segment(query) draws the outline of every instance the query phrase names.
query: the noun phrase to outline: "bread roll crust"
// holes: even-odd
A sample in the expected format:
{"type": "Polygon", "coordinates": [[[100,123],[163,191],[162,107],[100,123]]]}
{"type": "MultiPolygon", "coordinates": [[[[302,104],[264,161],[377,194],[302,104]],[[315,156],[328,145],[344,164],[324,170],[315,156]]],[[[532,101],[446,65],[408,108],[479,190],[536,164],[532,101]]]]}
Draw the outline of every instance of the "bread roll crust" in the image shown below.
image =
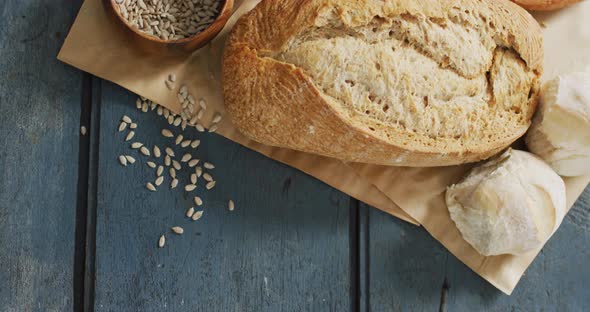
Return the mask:
{"type": "Polygon", "coordinates": [[[547,11],[556,10],[565,7],[574,3],[580,2],[580,0],[512,0],[517,3],[526,9],[530,10],[539,11],[547,11]]]}
{"type": "MultiPolygon", "coordinates": [[[[223,89],[226,109],[236,127],[252,139],[264,144],[294,149],[350,161],[403,166],[441,166],[477,161],[498,153],[526,132],[536,105],[543,58],[540,26],[526,11],[511,2],[490,0],[400,1],[293,0],[281,1],[263,0],[258,6],[238,21],[228,39],[223,60],[223,89]],[[394,65],[395,55],[357,55],[362,60],[378,68],[361,66],[356,72],[332,67],[323,58],[345,56],[373,43],[376,48],[363,51],[376,51],[386,44],[395,44],[408,60],[437,65],[430,85],[414,90],[416,76],[409,61],[399,66],[372,64],[386,58],[394,65]],[[473,106],[469,96],[451,94],[449,105],[444,101],[449,91],[434,90],[444,84],[445,74],[452,78],[451,86],[476,94],[473,106]],[[364,112],[361,100],[370,102],[373,91],[379,92],[389,111],[370,110],[373,115],[364,112]],[[357,82],[346,82],[346,73],[361,77],[379,77],[357,82]],[[460,43],[472,43],[481,53],[470,55],[460,43]],[[446,49],[435,49],[431,43],[442,45],[455,42],[445,58],[446,49]],[[428,98],[429,86],[441,96],[428,98]],[[381,40],[377,36],[389,33],[394,37],[381,40]],[[334,51],[320,50],[330,44],[334,45],[334,51]],[[485,34],[472,31],[485,26],[485,34]],[[489,113],[478,113],[476,105],[489,113]],[[366,31],[372,27],[378,30],[373,34],[366,31]],[[475,121],[469,120],[470,108],[475,121]],[[472,40],[473,36],[481,38],[481,42],[472,40]],[[405,86],[398,89],[392,83],[405,86]],[[473,87],[465,88],[471,82],[473,87]]],[[[343,64],[353,63],[355,57],[342,59],[343,64]]]]}

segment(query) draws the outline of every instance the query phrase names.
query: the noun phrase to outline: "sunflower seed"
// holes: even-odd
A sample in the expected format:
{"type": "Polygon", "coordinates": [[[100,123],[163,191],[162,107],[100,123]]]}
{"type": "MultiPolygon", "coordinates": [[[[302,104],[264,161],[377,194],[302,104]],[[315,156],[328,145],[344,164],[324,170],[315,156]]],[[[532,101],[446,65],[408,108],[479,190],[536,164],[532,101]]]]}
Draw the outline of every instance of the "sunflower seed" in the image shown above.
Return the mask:
{"type": "Polygon", "coordinates": [[[148,156],[150,156],[150,152],[148,148],[144,146],[143,145],[140,149],[140,151],[143,155],[148,156]]]}
{"type": "Polygon", "coordinates": [[[125,141],[129,141],[134,137],[135,133],[134,131],[130,131],[127,135],[125,139],[125,141]]]}
{"type": "Polygon", "coordinates": [[[174,120],[173,125],[175,126],[179,126],[181,124],[182,120],[182,118],[180,117],[178,117],[174,120]]]}
{"type": "Polygon", "coordinates": [[[229,200],[228,205],[229,210],[232,211],[234,210],[235,206],[235,205],[233,200],[229,200]]]}
{"type": "Polygon", "coordinates": [[[189,219],[190,218],[193,216],[194,212],[195,212],[194,207],[191,207],[187,210],[186,215],[189,219]]]}
{"type": "Polygon", "coordinates": [[[136,129],[137,127],[137,123],[132,123],[129,125],[130,129],[136,129]]]}
{"type": "Polygon", "coordinates": [[[200,167],[196,167],[195,172],[199,178],[200,176],[201,178],[202,172],[202,167],[198,166],[200,167]]]}
{"type": "Polygon", "coordinates": [[[125,156],[121,155],[119,157],[119,161],[122,166],[127,166],[127,160],[125,156]]]}
{"type": "Polygon", "coordinates": [[[141,98],[137,98],[136,101],[136,107],[137,109],[141,109],[142,102],[141,98]]]}
{"type": "Polygon", "coordinates": [[[198,122],[195,126],[195,128],[198,130],[196,131],[203,132],[205,131],[205,128],[199,123],[198,122]]]}
{"type": "Polygon", "coordinates": [[[200,109],[196,116],[196,118],[200,120],[200,118],[201,120],[205,112],[205,109],[201,109],[201,111],[200,109]]]}
{"type": "Polygon", "coordinates": [[[189,184],[185,186],[185,191],[190,192],[196,189],[197,186],[194,184],[189,184]]]}
{"type": "Polygon", "coordinates": [[[159,158],[161,156],[161,152],[158,146],[155,145],[153,148],[153,151],[154,157],[159,158]]]}
{"type": "Polygon", "coordinates": [[[199,140],[195,140],[191,143],[191,147],[195,149],[200,145],[201,141],[199,140]]]}
{"type": "Polygon", "coordinates": [[[148,161],[147,164],[150,168],[156,168],[156,164],[154,162],[150,161],[148,161]]]}
{"type": "Polygon", "coordinates": [[[155,186],[150,182],[149,181],[146,185],[147,189],[153,192],[157,191],[156,190],[155,186]]]}
{"type": "Polygon", "coordinates": [[[210,169],[214,169],[215,167],[212,163],[206,162],[205,162],[203,166],[205,167],[203,168],[210,169]]]}
{"type": "Polygon", "coordinates": [[[175,169],[177,170],[181,170],[182,167],[178,161],[174,160],[172,160],[172,164],[175,169]]]}
{"type": "Polygon", "coordinates": [[[214,125],[211,125],[209,129],[209,133],[213,133],[217,131],[218,129],[218,125],[216,124],[212,124],[214,125]]]}
{"type": "Polygon", "coordinates": [[[176,178],[176,170],[173,168],[169,168],[169,174],[172,178],[176,178]]]}
{"type": "Polygon", "coordinates": [[[185,95],[187,94],[188,90],[186,86],[187,85],[182,85],[179,91],[180,94],[185,95]]]}
{"type": "Polygon", "coordinates": [[[179,145],[183,140],[183,135],[181,134],[179,134],[176,139],[175,141],[176,145],[179,145]]]}
{"type": "Polygon", "coordinates": [[[180,234],[179,235],[184,233],[184,231],[182,227],[178,226],[175,226],[170,229],[176,234],[180,234]]]}
{"type": "Polygon", "coordinates": [[[125,114],[122,118],[122,122],[123,120],[124,122],[130,124],[128,123],[132,123],[132,122],[131,118],[126,115],[125,114]]]}
{"type": "Polygon", "coordinates": [[[166,154],[171,157],[174,157],[175,155],[174,151],[169,147],[166,147],[165,150],[166,154]]]}
{"type": "Polygon", "coordinates": [[[158,243],[158,247],[161,248],[163,248],[165,246],[166,238],[165,240],[165,235],[161,235],[163,236],[160,236],[158,243]]]}
{"type": "Polygon", "coordinates": [[[197,221],[198,220],[202,217],[203,213],[203,210],[199,210],[201,211],[197,211],[193,214],[191,218],[193,221],[197,221]]]}
{"type": "Polygon", "coordinates": [[[196,184],[197,182],[197,176],[194,172],[192,175],[191,173],[190,180],[192,184],[196,184]]]}
{"type": "Polygon", "coordinates": [[[165,137],[166,137],[170,138],[174,136],[172,132],[170,130],[166,129],[162,129],[161,134],[165,137]]]}
{"type": "Polygon", "coordinates": [[[156,172],[157,174],[157,176],[161,176],[163,172],[164,168],[161,164],[160,167],[159,165],[156,172]]]}
{"type": "Polygon", "coordinates": [[[191,144],[191,140],[185,140],[181,142],[181,147],[185,148],[191,144]]]}
{"type": "Polygon", "coordinates": [[[171,81],[167,80],[165,80],[165,84],[166,86],[169,90],[173,90],[173,86],[171,81]]]}
{"type": "Polygon", "coordinates": [[[213,181],[213,180],[212,176],[208,173],[204,173],[203,176],[204,180],[208,181],[209,182],[213,181]]]}
{"type": "Polygon", "coordinates": [[[201,206],[203,204],[203,200],[198,196],[195,196],[194,198],[194,202],[197,206],[201,206]]]}
{"type": "Polygon", "coordinates": [[[170,82],[175,82],[176,80],[176,75],[174,74],[169,74],[168,79],[170,82]]]}
{"type": "Polygon", "coordinates": [[[186,128],[187,124],[187,120],[185,119],[183,119],[181,123],[181,129],[184,131],[186,128]]]}
{"type": "Polygon", "coordinates": [[[189,167],[191,167],[191,168],[196,166],[199,162],[201,160],[197,159],[191,159],[188,163],[189,167]]]}
{"type": "Polygon", "coordinates": [[[200,99],[199,102],[199,106],[204,110],[208,109],[207,108],[207,107],[206,103],[204,99],[200,99]]]}
{"type": "Polygon", "coordinates": [[[164,179],[164,176],[159,176],[155,181],[155,185],[158,186],[159,186],[163,183],[164,179]]]}
{"type": "Polygon", "coordinates": [[[222,115],[218,113],[216,113],[212,120],[212,123],[219,123],[221,121],[222,117],[222,115]]]}
{"type": "Polygon", "coordinates": [[[134,149],[138,149],[142,147],[143,145],[142,143],[138,142],[134,142],[131,144],[131,148],[134,149]]]}
{"type": "Polygon", "coordinates": [[[181,162],[188,162],[190,159],[191,161],[192,155],[189,153],[187,153],[183,155],[181,159],[181,162]]]}
{"type": "Polygon", "coordinates": [[[125,156],[125,157],[128,163],[130,164],[134,164],[136,160],[132,156],[126,155],[125,156]]]}
{"type": "Polygon", "coordinates": [[[208,190],[212,189],[215,186],[216,182],[217,181],[210,181],[212,182],[208,182],[206,185],[206,189],[208,190]]]}
{"type": "Polygon", "coordinates": [[[171,164],[171,159],[169,155],[166,155],[164,160],[165,166],[170,166],[171,164]]]}
{"type": "Polygon", "coordinates": [[[80,132],[82,136],[85,136],[87,132],[87,128],[85,126],[81,126],[80,128],[80,132]]]}
{"type": "Polygon", "coordinates": [[[177,187],[179,181],[177,180],[179,179],[174,178],[171,183],[171,189],[173,189],[177,187]]]}
{"type": "Polygon", "coordinates": [[[128,124],[123,121],[122,121],[119,126],[118,131],[120,132],[124,131],[127,127],[128,124]]]}
{"type": "Polygon", "coordinates": [[[143,102],[142,105],[141,111],[143,112],[147,112],[148,110],[148,106],[147,102],[143,102]]]}

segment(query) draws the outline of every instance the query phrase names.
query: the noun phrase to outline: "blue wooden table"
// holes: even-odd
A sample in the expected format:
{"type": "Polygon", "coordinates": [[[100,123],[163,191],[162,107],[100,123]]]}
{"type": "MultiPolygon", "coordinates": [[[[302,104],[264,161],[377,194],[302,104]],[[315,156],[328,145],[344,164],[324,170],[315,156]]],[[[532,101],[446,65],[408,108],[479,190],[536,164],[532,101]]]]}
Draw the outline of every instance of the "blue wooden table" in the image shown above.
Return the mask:
{"type": "Polygon", "coordinates": [[[154,113],[141,113],[134,108],[135,96],[121,88],[59,63],[55,58],[80,4],[80,0],[0,0],[0,311],[399,311],[449,311],[506,310],[581,311],[590,309],[590,268],[587,264],[590,253],[590,189],[586,191],[522,279],[512,296],[504,295],[467,268],[423,230],[370,207],[294,169],[278,163],[216,135],[200,134],[190,128],[185,135],[203,140],[196,156],[215,162],[214,173],[219,185],[210,192],[200,192],[205,202],[203,219],[192,223],[182,216],[193,200],[178,190],[147,191],[144,184],[155,174],[143,161],[123,169],[116,158],[124,152],[140,159],[139,153],[131,152],[117,128],[122,115],[128,115],[138,123],[137,139],[149,144],[168,145],[158,131],[168,123],[154,113]],[[186,232],[181,236],[168,235],[166,248],[157,248],[158,237],[173,225],[182,225],[186,232]],[[226,209],[229,197],[236,201],[236,211],[226,209]],[[89,128],[85,136],[80,135],[80,125],[89,128]]]}

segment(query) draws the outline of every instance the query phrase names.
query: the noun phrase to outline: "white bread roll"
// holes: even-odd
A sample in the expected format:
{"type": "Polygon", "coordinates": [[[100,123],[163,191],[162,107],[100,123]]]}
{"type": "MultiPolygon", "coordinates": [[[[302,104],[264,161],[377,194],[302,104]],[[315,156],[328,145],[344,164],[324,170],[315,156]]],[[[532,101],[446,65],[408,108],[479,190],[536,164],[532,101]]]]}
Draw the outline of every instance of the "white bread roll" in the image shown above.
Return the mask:
{"type": "Polygon", "coordinates": [[[472,245],[480,254],[487,256],[503,254],[522,254],[541,247],[559,226],[566,212],[566,196],[564,182],[548,165],[530,153],[509,149],[504,153],[476,167],[459,183],[448,187],[446,194],[446,201],[451,217],[466,241],[472,245]]]}
{"type": "Polygon", "coordinates": [[[563,176],[577,176],[590,174],[590,70],[560,76],[548,82],[543,86],[540,107],[533,120],[533,124],[526,136],[526,142],[529,150],[542,158],[559,174],[563,176]]]}

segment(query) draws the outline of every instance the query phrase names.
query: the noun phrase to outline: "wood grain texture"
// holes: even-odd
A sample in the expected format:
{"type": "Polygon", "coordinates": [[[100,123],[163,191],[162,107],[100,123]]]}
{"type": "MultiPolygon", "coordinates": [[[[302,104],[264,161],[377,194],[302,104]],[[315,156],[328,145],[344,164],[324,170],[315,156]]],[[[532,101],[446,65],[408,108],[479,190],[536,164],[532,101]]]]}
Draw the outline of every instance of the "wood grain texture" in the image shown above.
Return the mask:
{"type": "Polygon", "coordinates": [[[380,311],[407,307],[411,310],[423,310],[436,308],[444,296],[443,311],[473,311],[477,310],[496,311],[587,311],[590,307],[590,290],[585,286],[590,280],[590,270],[587,265],[587,260],[590,255],[590,186],[569,213],[559,229],[550,240],[526,272],[511,296],[504,295],[450,254],[421,228],[412,227],[372,208],[369,221],[370,235],[369,247],[370,251],[370,311],[380,311]],[[395,268],[401,264],[403,269],[395,268]]]}
{"type": "Polygon", "coordinates": [[[57,61],[55,57],[76,11],[79,1],[7,0],[0,2],[0,95],[0,249],[0,311],[71,311],[73,304],[73,273],[78,151],[80,122],[81,73],[57,61]]]}
{"type": "MultiPolygon", "coordinates": [[[[211,172],[218,182],[212,191],[206,192],[200,179],[196,193],[204,199],[204,214],[201,220],[192,223],[183,215],[192,205],[192,199],[181,188],[188,180],[188,169],[182,174],[179,188],[170,191],[168,174],[162,187],[155,193],[148,192],[144,183],[155,178],[155,171],[145,165],[146,157],[129,149],[129,143],[123,143],[124,134],[115,131],[122,116],[126,114],[139,123],[135,139],[151,146],[156,143],[160,148],[174,145],[173,140],[162,137],[159,130],[168,124],[154,112],[143,114],[135,109],[135,97],[110,83],[103,83],[101,108],[100,153],[98,171],[95,311],[127,310],[142,311],[313,311],[345,311],[349,309],[349,248],[348,231],[349,197],[295,170],[273,161],[215,135],[199,134],[193,129],[186,131],[185,138],[202,138],[201,146],[193,155],[217,165],[211,172]],[[118,163],[117,155],[127,153],[139,159],[135,164],[124,168],[118,163]],[[185,233],[181,236],[171,234],[170,226],[184,226],[185,233]],[[165,232],[167,239],[165,248],[157,249],[157,240],[165,232]],[[236,209],[232,213],[227,210],[227,200],[235,199],[236,209]]],[[[182,155],[180,148],[174,147],[177,155],[182,155]]]]}

